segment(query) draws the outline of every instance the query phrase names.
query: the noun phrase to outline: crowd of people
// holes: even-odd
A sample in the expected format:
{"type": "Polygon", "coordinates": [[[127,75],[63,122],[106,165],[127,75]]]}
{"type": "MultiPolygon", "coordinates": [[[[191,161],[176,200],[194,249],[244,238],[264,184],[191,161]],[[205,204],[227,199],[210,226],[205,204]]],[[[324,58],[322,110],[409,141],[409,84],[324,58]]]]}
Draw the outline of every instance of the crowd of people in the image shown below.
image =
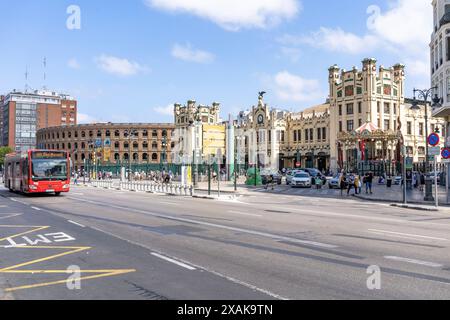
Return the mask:
{"type": "Polygon", "coordinates": [[[373,194],[373,186],[374,174],[371,172],[367,172],[362,178],[360,174],[350,173],[346,173],[342,171],[339,178],[339,184],[341,192],[341,196],[343,196],[346,189],[348,197],[353,189],[355,195],[361,194],[363,186],[365,187],[365,194],[373,194]]]}

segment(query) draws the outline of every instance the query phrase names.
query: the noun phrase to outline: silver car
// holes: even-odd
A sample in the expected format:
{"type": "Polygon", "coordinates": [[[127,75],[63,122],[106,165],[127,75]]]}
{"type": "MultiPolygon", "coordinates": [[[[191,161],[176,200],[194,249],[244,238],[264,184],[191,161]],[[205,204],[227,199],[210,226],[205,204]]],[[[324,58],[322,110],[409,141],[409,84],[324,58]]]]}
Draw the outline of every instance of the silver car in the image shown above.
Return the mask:
{"type": "Polygon", "coordinates": [[[299,187],[311,188],[312,186],[311,176],[308,173],[304,172],[298,172],[293,176],[291,184],[292,184],[292,188],[299,187]]]}
{"type": "Polygon", "coordinates": [[[299,170],[293,170],[289,172],[288,172],[286,176],[286,183],[287,185],[291,185],[292,181],[292,180],[297,173],[302,173],[305,171],[299,170]]]}

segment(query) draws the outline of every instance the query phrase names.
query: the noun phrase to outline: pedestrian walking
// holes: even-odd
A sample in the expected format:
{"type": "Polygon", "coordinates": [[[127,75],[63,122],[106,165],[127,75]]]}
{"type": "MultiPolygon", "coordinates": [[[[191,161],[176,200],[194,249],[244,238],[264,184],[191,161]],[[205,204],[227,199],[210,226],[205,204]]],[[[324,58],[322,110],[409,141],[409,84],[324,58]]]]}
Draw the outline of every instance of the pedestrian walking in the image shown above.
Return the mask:
{"type": "Polygon", "coordinates": [[[369,173],[366,173],[365,177],[364,177],[366,189],[366,194],[373,194],[372,191],[373,179],[373,175],[370,171],[369,173]]]}
{"type": "Polygon", "coordinates": [[[75,172],[74,175],[74,185],[78,185],[78,177],[79,177],[77,172],[75,172]]]}
{"type": "Polygon", "coordinates": [[[346,187],[346,176],[344,172],[342,172],[340,176],[339,185],[340,183],[341,196],[343,196],[343,193],[346,187]]]}
{"type": "Polygon", "coordinates": [[[424,192],[422,191],[424,191],[425,181],[425,175],[422,173],[420,173],[420,191],[424,192]]]}
{"type": "Polygon", "coordinates": [[[352,174],[351,174],[348,179],[348,184],[347,195],[350,195],[350,190],[354,188],[355,190],[355,194],[357,194],[357,188],[355,182],[355,176],[352,174]]]}

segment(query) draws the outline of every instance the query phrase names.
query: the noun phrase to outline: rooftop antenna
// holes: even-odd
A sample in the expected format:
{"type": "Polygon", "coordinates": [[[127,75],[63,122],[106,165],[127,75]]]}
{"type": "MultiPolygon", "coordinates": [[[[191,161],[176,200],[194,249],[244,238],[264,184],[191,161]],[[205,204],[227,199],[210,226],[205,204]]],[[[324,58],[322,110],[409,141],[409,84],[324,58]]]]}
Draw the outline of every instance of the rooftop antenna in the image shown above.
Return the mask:
{"type": "Polygon", "coordinates": [[[29,74],[28,70],[28,66],[26,66],[26,71],[24,75],[25,75],[25,93],[29,92],[28,91],[29,86],[28,85],[28,78],[29,74]]]}
{"type": "Polygon", "coordinates": [[[44,78],[44,82],[43,89],[46,90],[46,74],[47,60],[45,56],[43,60],[44,72],[43,76],[44,78]]]}

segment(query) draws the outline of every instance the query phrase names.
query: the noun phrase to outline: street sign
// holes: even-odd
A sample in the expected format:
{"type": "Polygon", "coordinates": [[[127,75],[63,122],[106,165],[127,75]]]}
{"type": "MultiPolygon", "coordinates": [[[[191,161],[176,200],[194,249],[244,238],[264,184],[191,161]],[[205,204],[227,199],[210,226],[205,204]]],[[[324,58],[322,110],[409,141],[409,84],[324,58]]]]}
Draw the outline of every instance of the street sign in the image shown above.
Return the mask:
{"type": "Polygon", "coordinates": [[[439,147],[430,147],[429,150],[429,156],[439,156],[441,153],[441,148],[439,147]]]}
{"type": "Polygon", "coordinates": [[[442,149],[441,155],[443,159],[448,160],[446,159],[450,159],[450,148],[446,148],[442,149]]]}
{"type": "Polygon", "coordinates": [[[301,165],[301,163],[300,162],[296,162],[296,166],[298,169],[301,165]]]}
{"type": "Polygon", "coordinates": [[[413,169],[413,160],[415,160],[411,157],[406,157],[405,162],[406,162],[405,165],[406,169],[413,169]]]}
{"type": "Polygon", "coordinates": [[[434,133],[433,133],[431,134],[430,134],[427,140],[429,145],[433,146],[433,147],[437,146],[440,142],[440,138],[438,134],[434,133]]]}

